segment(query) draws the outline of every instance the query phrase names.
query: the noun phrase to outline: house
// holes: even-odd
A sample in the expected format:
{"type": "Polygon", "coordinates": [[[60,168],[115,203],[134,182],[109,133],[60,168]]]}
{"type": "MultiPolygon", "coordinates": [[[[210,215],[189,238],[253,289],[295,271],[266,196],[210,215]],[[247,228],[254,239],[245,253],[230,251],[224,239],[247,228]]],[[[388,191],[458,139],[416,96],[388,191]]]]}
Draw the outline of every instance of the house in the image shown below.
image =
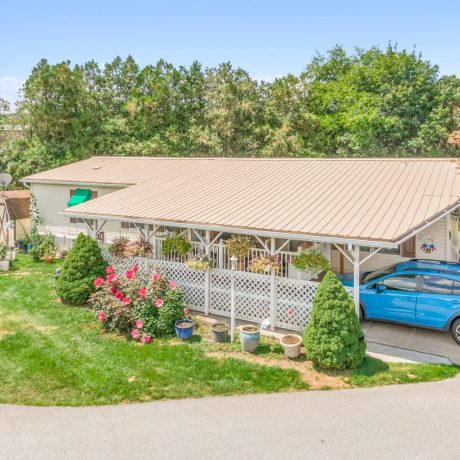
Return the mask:
{"type": "MultiPolygon", "coordinates": [[[[229,269],[229,254],[222,253],[225,249],[220,240],[232,233],[252,235],[258,243],[252,251],[279,255],[282,260],[283,276],[288,279],[303,278],[292,266],[292,258],[299,245],[316,244],[331,261],[333,268],[339,272],[354,272],[354,292],[355,304],[359,306],[359,273],[412,257],[457,261],[460,247],[458,209],[460,205],[460,181],[458,161],[450,159],[282,159],[94,157],[90,159],[26,177],[22,179],[36,197],[43,222],[42,231],[55,233],[61,246],[68,246],[80,231],[88,232],[101,241],[110,242],[115,236],[123,234],[135,238],[140,234],[158,249],[166,232],[176,229],[189,235],[197,251],[201,249],[216,260],[219,269],[229,269]]],[[[155,259],[162,259],[157,249],[155,259]]]]}
{"type": "Polygon", "coordinates": [[[16,190],[12,191],[6,191],[0,192],[0,240],[10,247],[14,247],[16,241],[22,240],[27,236],[30,230],[30,216],[29,212],[30,194],[30,190],[16,190]]]}

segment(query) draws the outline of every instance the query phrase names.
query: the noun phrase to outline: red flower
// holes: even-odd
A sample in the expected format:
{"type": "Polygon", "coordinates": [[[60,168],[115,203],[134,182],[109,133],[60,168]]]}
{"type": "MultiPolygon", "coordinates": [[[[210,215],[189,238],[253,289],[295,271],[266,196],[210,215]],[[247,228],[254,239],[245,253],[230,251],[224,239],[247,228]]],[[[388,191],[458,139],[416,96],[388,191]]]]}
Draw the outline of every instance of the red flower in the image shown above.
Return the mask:
{"type": "Polygon", "coordinates": [[[185,316],[186,316],[190,313],[190,309],[186,308],[184,308],[183,311],[185,316]]]}
{"type": "Polygon", "coordinates": [[[151,336],[147,335],[145,335],[141,337],[140,341],[142,344],[146,344],[151,342],[151,336]]]}
{"type": "Polygon", "coordinates": [[[139,267],[138,264],[136,264],[132,267],[132,271],[134,272],[138,271],[139,267]]]}
{"type": "Polygon", "coordinates": [[[107,266],[106,269],[106,274],[110,274],[113,273],[114,270],[112,266],[107,266]]]}
{"type": "Polygon", "coordinates": [[[122,297],[124,297],[122,292],[118,291],[116,291],[115,296],[116,298],[120,300],[124,298],[122,297]]]}
{"type": "Polygon", "coordinates": [[[163,299],[159,298],[158,297],[155,301],[155,303],[156,307],[160,308],[162,307],[164,302],[163,299]]]}
{"type": "Polygon", "coordinates": [[[133,329],[131,333],[132,338],[134,339],[138,339],[139,337],[139,330],[137,329],[133,329]]]}
{"type": "Polygon", "coordinates": [[[114,284],[112,287],[111,285],[110,291],[114,294],[116,294],[117,290],[117,288],[114,284]]]}
{"type": "Polygon", "coordinates": [[[95,287],[99,287],[102,286],[103,282],[103,279],[98,277],[94,281],[94,285],[95,287]]]}
{"type": "Polygon", "coordinates": [[[141,297],[145,297],[146,295],[146,288],[140,288],[138,291],[138,295],[141,297]]]}
{"type": "Polygon", "coordinates": [[[160,281],[161,277],[158,273],[155,273],[153,277],[153,281],[156,282],[160,281]]]}
{"type": "Polygon", "coordinates": [[[135,321],[135,327],[139,329],[142,329],[143,327],[143,321],[140,319],[139,319],[135,321]]]}
{"type": "Polygon", "coordinates": [[[106,280],[106,284],[110,284],[111,283],[115,280],[116,276],[117,275],[113,273],[108,275],[107,274],[106,280]]]}
{"type": "Polygon", "coordinates": [[[294,312],[294,310],[292,309],[290,309],[286,312],[290,315],[292,315],[294,312]]]}
{"type": "Polygon", "coordinates": [[[101,311],[98,315],[98,320],[102,322],[103,321],[106,319],[105,313],[101,311]]]}
{"type": "Polygon", "coordinates": [[[126,271],[126,277],[128,280],[132,280],[134,276],[134,272],[133,270],[130,270],[126,271]]]}
{"type": "Polygon", "coordinates": [[[130,304],[131,300],[130,298],[123,298],[122,301],[123,304],[128,305],[130,304]]]}
{"type": "Polygon", "coordinates": [[[173,290],[175,289],[177,285],[175,281],[174,280],[170,280],[169,285],[169,287],[172,291],[173,290]]]}

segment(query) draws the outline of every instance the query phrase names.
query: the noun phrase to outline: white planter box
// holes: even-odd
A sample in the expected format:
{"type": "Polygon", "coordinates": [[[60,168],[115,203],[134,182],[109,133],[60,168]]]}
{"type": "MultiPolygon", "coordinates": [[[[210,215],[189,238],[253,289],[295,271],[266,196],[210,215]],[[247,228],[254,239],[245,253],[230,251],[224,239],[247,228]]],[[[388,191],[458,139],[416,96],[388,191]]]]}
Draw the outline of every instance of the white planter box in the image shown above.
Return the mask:
{"type": "Polygon", "coordinates": [[[9,269],[9,263],[11,263],[7,260],[3,260],[1,261],[0,262],[0,272],[3,271],[8,271],[9,269]]]}

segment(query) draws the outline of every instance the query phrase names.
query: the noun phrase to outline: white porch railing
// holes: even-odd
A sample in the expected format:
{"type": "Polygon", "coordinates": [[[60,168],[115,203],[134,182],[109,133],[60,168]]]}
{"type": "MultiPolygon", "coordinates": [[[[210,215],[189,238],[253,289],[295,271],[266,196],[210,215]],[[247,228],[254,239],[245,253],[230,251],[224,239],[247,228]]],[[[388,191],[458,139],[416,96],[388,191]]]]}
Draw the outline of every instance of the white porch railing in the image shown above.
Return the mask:
{"type": "MultiPolygon", "coordinates": [[[[212,269],[208,272],[192,269],[183,263],[154,259],[136,257],[128,259],[114,259],[107,253],[103,254],[117,271],[123,273],[137,263],[141,274],[147,278],[157,269],[163,272],[170,278],[175,280],[182,288],[185,302],[189,308],[197,311],[229,317],[231,305],[231,280],[233,275],[235,280],[235,315],[237,319],[258,322],[269,316],[272,320],[272,327],[280,327],[299,331],[303,329],[309,320],[313,299],[319,283],[311,281],[295,280],[279,276],[259,274],[241,271],[232,271],[224,268],[212,269]]],[[[352,290],[347,288],[348,293],[352,294],[352,290]]]]}

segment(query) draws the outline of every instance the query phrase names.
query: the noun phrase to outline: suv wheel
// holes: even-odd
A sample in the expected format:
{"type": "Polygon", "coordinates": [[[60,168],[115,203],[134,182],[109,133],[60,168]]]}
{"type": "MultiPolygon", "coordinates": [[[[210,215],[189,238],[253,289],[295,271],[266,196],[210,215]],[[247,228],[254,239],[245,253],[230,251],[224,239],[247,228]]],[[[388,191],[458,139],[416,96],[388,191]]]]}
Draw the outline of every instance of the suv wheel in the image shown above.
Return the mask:
{"type": "Polygon", "coordinates": [[[452,324],[451,329],[451,333],[455,341],[459,344],[460,344],[460,318],[457,318],[452,324]]]}

